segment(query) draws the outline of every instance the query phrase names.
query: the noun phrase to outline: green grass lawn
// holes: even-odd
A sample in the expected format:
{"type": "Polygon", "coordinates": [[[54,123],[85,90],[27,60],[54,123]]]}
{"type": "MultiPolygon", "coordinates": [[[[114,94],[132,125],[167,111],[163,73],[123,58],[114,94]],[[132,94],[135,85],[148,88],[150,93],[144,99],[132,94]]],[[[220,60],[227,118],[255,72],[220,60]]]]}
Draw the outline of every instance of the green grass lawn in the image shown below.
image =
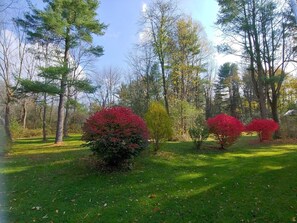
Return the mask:
{"type": "Polygon", "coordinates": [[[137,158],[133,170],[128,172],[101,173],[94,169],[90,157],[91,152],[81,146],[80,136],[72,136],[61,146],[54,146],[53,139],[48,143],[42,143],[40,138],[17,140],[11,151],[4,159],[4,166],[0,165],[0,173],[6,180],[9,222],[91,222],[205,222],[292,222],[297,221],[297,145],[291,144],[250,144],[247,142],[256,138],[248,136],[242,137],[239,142],[225,152],[208,150],[194,151],[191,143],[167,143],[159,154],[154,155],[147,151],[137,158]]]}

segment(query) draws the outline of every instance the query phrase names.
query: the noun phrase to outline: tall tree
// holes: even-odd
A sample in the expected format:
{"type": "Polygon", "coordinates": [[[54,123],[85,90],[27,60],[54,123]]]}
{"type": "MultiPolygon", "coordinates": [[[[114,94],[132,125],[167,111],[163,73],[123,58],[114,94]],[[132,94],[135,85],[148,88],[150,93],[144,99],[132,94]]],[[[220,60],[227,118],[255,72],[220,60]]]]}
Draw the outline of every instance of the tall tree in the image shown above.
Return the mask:
{"type": "Polygon", "coordinates": [[[204,67],[201,50],[201,33],[203,30],[201,26],[190,17],[185,16],[179,19],[176,24],[176,29],[174,35],[172,35],[170,45],[170,58],[169,63],[171,71],[170,76],[170,83],[173,89],[173,96],[179,100],[174,100],[174,107],[179,106],[177,117],[180,124],[179,128],[181,133],[183,134],[187,133],[187,122],[186,120],[189,115],[190,108],[189,103],[195,105],[198,109],[199,105],[199,95],[200,89],[201,83],[201,79],[199,75],[204,69],[204,67]]]}
{"type": "Polygon", "coordinates": [[[141,41],[140,43],[136,44],[135,49],[131,52],[127,58],[127,61],[130,69],[129,72],[134,80],[138,80],[139,84],[143,85],[142,89],[144,89],[145,99],[144,108],[144,112],[146,112],[149,106],[151,99],[155,100],[159,99],[159,77],[157,77],[159,73],[158,68],[159,66],[154,54],[154,49],[151,44],[145,41],[141,41]]]}
{"type": "Polygon", "coordinates": [[[101,107],[108,107],[112,106],[116,104],[118,99],[118,93],[120,86],[121,75],[121,71],[117,68],[113,67],[108,67],[110,68],[105,68],[100,71],[99,74],[96,74],[96,80],[95,80],[98,90],[99,95],[98,97],[101,107]]]}
{"type": "Polygon", "coordinates": [[[254,91],[253,87],[253,83],[251,77],[251,76],[248,72],[248,71],[244,73],[242,77],[242,82],[243,100],[243,108],[245,119],[246,120],[250,121],[251,120],[255,117],[258,117],[259,111],[260,110],[256,108],[259,107],[254,105],[258,105],[256,104],[257,98],[254,91]]]}
{"type": "Polygon", "coordinates": [[[10,127],[10,116],[11,112],[10,111],[12,102],[15,100],[15,95],[17,87],[18,86],[20,77],[23,75],[24,69],[24,60],[27,50],[27,46],[24,40],[22,33],[17,29],[16,30],[17,35],[10,31],[1,27],[0,32],[0,78],[3,82],[5,91],[4,104],[4,125],[6,136],[7,134],[8,141],[12,141],[12,137],[10,127]]]}
{"type": "Polygon", "coordinates": [[[147,74],[144,68],[149,64],[145,63],[143,68],[137,61],[138,65],[134,64],[131,69],[132,75],[131,79],[126,84],[122,84],[119,91],[119,104],[126,106],[131,107],[134,112],[139,115],[143,117],[146,112],[147,112],[148,108],[148,103],[152,101],[161,101],[162,97],[161,96],[161,76],[159,72],[159,67],[157,63],[155,63],[147,70],[147,74]],[[144,72],[137,73],[141,70],[144,72]],[[139,68],[139,70],[135,68],[139,68]]]}
{"type": "Polygon", "coordinates": [[[176,89],[177,95],[180,100],[185,100],[190,101],[190,93],[192,88],[196,85],[198,81],[198,77],[199,73],[204,70],[200,53],[201,53],[201,42],[199,34],[201,32],[202,28],[198,23],[193,21],[190,17],[179,19],[176,25],[176,32],[172,39],[171,48],[170,62],[172,71],[171,72],[171,76],[174,88],[176,89]]]}
{"type": "Polygon", "coordinates": [[[74,111],[79,104],[76,99],[77,99],[79,93],[82,92],[87,94],[96,92],[96,87],[92,86],[91,81],[89,78],[89,73],[93,73],[90,69],[97,56],[102,56],[103,52],[101,49],[88,49],[88,44],[79,42],[74,50],[72,48],[70,52],[71,56],[71,60],[69,64],[71,71],[68,76],[67,84],[66,97],[65,113],[64,120],[63,133],[64,137],[69,137],[68,133],[70,117],[70,110],[72,106],[74,111]]]}
{"type": "Polygon", "coordinates": [[[239,115],[238,113],[240,105],[240,95],[239,91],[240,79],[238,73],[238,67],[236,64],[232,63],[225,63],[219,68],[218,75],[218,82],[216,86],[216,95],[218,99],[220,98],[220,100],[216,104],[220,103],[220,107],[224,103],[225,103],[225,107],[223,111],[228,113],[232,116],[234,117],[238,117],[239,115]]]}
{"type": "Polygon", "coordinates": [[[244,60],[249,60],[249,72],[251,76],[255,92],[258,99],[260,109],[261,117],[265,118],[269,117],[266,105],[268,101],[273,119],[278,122],[278,112],[277,107],[279,94],[285,75],[285,67],[293,56],[292,49],[289,43],[292,36],[291,26],[288,24],[287,15],[291,13],[288,10],[288,4],[284,0],[283,4],[278,4],[277,0],[239,0],[235,1],[223,0],[218,0],[219,6],[219,14],[217,22],[228,36],[232,38],[232,44],[239,44],[244,53],[241,55],[244,60]],[[280,69],[280,75],[278,74],[280,69]]]}
{"type": "Polygon", "coordinates": [[[69,69],[67,67],[63,66],[57,67],[58,66],[52,67],[53,66],[50,67],[40,68],[40,72],[37,76],[39,80],[25,79],[20,79],[20,92],[25,93],[31,93],[42,94],[42,99],[43,97],[42,104],[43,110],[42,119],[43,139],[44,143],[47,139],[46,126],[46,124],[47,99],[48,95],[56,95],[60,93],[60,89],[57,86],[58,80],[60,80],[62,74],[69,73],[69,69]]]}
{"type": "Polygon", "coordinates": [[[159,63],[161,71],[162,79],[163,94],[165,106],[167,113],[169,114],[168,89],[168,85],[167,81],[168,75],[166,65],[168,65],[168,61],[170,52],[170,38],[174,32],[174,28],[179,17],[176,4],[173,1],[155,0],[148,6],[146,11],[143,14],[144,31],[146,32],[147,40],[151,43],[153,47],[159,63]]]}
{"type": "Polygon", "coordinates": [[[214,61],[212,61],[208,63],[208,66],[207,71],[205,77],[201,80],[203,80],[203,89],[205,100],[205,119],[207,119],[213,116],[214,114],[214,113],[213,92],[215,84],[216,74],[217,76],[216,67],[213,62],[214,61]]]}
{"type": "MultiPolygon", "coordinates": [[[[32,12],[26,16],[23,23],[27,30],[27,34],[34,37],[38,36],[39,41],[48,40],[48,36],[44,36],[42,33],[51,32],[54,42],[62,52],[63,56],[62,60],[63,66],[70,68],[70,50],[76,47],[79,42],[84,42],[90,44],[89,50],[101,56],[102,52],[102,47],[92,47],[93,34],[98,35],[104,35],[103,31],[107,26],[99,22],[96,17],[97,15],[96,11],[99,5],[98,0],[45,0],[46,6],[43,10],[36,9],[32,9],[32,12]],[[28,20],[32,18],[39,23],[33,24],[28,20]]],[[[60,83],[59,103],[58,108],[58,115],[55,144],[63,141],[64,112],[65,102],[65,98],[69,76],[69,74],[62,73],[60,83]]]]}

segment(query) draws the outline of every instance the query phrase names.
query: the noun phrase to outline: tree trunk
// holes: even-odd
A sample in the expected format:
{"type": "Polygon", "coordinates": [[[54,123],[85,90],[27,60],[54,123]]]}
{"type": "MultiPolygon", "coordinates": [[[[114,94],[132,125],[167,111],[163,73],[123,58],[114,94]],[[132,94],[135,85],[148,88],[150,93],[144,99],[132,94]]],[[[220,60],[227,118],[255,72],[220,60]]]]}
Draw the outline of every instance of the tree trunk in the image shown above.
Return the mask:
{"type": "Polygon", "coordinates": [[[26,129],[27,113],[27,102],[25,98],[22,104],[22,117],[23,129],[26,129]]]}
{"type": "Polygon", "coordinates": [[[12,136],[10,128],[10,107],[9,103],[6,103],[5,106],[4,122],[4,127],[8,143],[11,143],[12,141],[12,136]]]}
{"type": "Polygon", "coordinates": [[[63,142],[63,135],[64,117],[64,107],[65,99],[64,94],[66,86],[66,82],[62,77],[61,84],[61,92],[59,95],[58,115],[57,119],[56,136],[55,143],[57,144],[63,142]]]}
{"type": "MultiPolygon", "coordinates": [[[[67,75],[69,74],[62,74],[62,76],[60,84],[60,91],[59,98],[58,113],[57,122],[56,133],[55,144],[57,144],[63,142],[63,137],[64,117],[65,98],[65,94],[67,87],[67,75]]],[[[64,66],[67,66],[68,68],[68,60],[70,45],[70,35],[69,37],[70,32],[70,28],[68,27],[66,31],[65,43],[64,58],[64,66]]]]}
{"type": "MultiPolygon", "coordinates": [[[[260,114],[262,119],[266,119],[268,116],[268,114],[266,104],[265,90],[265,86],[263,84],[262,80],[264,76],[262,68],[262,66],[258,64],[258,75],[259,75],[258,79],[258,83],[259,93],[258,97],[260,109],[260,114]]],[[[261,63],[260,60],[259,63],[261,63]]]]}
{"type": "Polygon", "coordinates": [[[45,92],[44,95],[44,99],[43,108],[42,123],[43,140],[43,142],[45,142],[47,141],[46,124],[46,120],[47,106],[47,102],[46,104],[47,96],[45,92]]]}
{"type": "Polygon", "coordinates": [[[166,81],[164,62],[162,62],[161,65],[162,78],[163,92],[164,100],[165,104],[165,108],[168,115],[169,115],[169,105],[167,96],[167,92],[166,81]]]}
{"type": "MultiPolygon", "coordinates": [[[[278,114],[278,110],[277,106],[278,102],[277,96],[272,95],[274,96],[273,97],[271,103],[270,102],[272,115],[273,120],[279,124],[280,124],[279,116],[278,114]]],[[[281,138],[281,133],[279,129],[274,133],[274,138],[281,138]]]]}
{"type": "MultiPolygon", "coordinates": [[[[253,0],[252,9],[252,24],[250,24],[253,31],[249,30],[248,30],[246,34],[247,36],[247,42],[245,46],[248,50],[250,58],[251,72],[252,81],[256,95],[258,99],[260,109],[260,113],[262,119],[267,117],[267,112],[266,105],[264,88],[262,80],[264,75],[262,67],[261,55],[260,54],[261,52],[259,43],[258,32],[256,28],[256,10],[255,3],[253,0]],[[256,63],[257,67],[258,76],[256,78],[256,72],[255,65],[256,63]]],[[[246,21],[249,21],[247,12],[245,8],[244,7],[244,12],[246,21]]]]}
{"type": "Polygon", "coordinates": [[[252,105],[252,104],[251,100],[248,100],[248,104],[249,106],[248,111],[249,109],[249,115],[251,119],[253,118],[252,105]]]}
{"type": "Polygon", "coordinates": [[[278,109],[277,106],[278,102],[277,104],[277,98],[274,98],[274,100],[272,100],[271,107],[272,117],[275,122],[279,123],[278,109]]]}
{"type": "Polygon", "coordinates": [[[69,102],[70,98],[69,94],[69,90],[68,89],[67,102],[66,100],[65,112],[64,125],[63,129],[63,133],[64,137],[69,137],[68,129],[69,125],[69,108],[70,110],[69,102]]]}
{"type": "Polygon", "coordinates": [[[261,49],[260,47],[258,31],[256,27],[257,22],[256,19],[256,13],[257,15],[255,0],[253,0],[252,9],[252,16],[253,14],[252,22],[252,27],[254,39],[254,56],[253,61],[255,61],[257,66],[258,78],[258,90],[259,88],[258,95],[260,110],[261,118],[263,119],[267,118],[266,98],[265,95],[265,87],[263,83],[263,78],[264,80],[265,75],[262,63],[261,53],[261,49]]]}
{"type": "Polygon", "coordinates": [[[52,122],[52,118],[53,114],[52,116],[53,112],[54,102],[54,98],[52,98],[50,110],[49,119],[49,125],[51,128],[52,124],[51,126],[52,122]]]}

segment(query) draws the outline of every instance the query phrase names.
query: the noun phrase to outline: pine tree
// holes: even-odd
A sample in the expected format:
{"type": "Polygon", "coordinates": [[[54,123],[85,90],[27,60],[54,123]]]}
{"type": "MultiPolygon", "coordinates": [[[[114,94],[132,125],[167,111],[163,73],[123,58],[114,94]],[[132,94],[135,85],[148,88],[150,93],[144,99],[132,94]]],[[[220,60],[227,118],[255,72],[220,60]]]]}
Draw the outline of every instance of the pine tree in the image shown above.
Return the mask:
{"type": "MultiPolygon", "coordinates": [[[[97,15],[96,11],[99,5],[98,0],[44,0],[46,7],[42,10],[32,8],[32,13],[26,14],[24,19],[19,19],[18,23],[24,28],[27,33],[29,38],[39,43],[43,43],[45,41],[49,41],[60,49],[63,55],[62,63],[65,68],[70,68],[70,50],[75,48],[81,42],[89,43],[89,48],[85,50],[98,56],[102,55],[103,50],[101,47],[92,45],[93,38],[92,35],[103,35],[106,28],[104,24],[99,22],[96,17],[97,15]]],[[[61,73],[61,77],[59,85],[59,96],[58,117],[55,143],[59,143],[63,141],[63,129],[64,115],[65,99],[69,77],[69,73],[61,73]]]]}

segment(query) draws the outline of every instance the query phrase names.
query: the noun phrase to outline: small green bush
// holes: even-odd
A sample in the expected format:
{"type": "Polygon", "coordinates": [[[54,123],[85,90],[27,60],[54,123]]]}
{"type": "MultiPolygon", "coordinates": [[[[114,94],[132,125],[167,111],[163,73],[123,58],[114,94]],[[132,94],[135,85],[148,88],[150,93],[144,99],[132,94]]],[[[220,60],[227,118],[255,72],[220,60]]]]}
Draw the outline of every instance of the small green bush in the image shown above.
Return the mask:
{"type": "Polygon", "coordinates": [[[172,126],[170,118],[162,104],[158,102],[151,102],[148,109],[147,113],[145,115],[145,120],[147,124],[147,126],[149,130],[150,136],[153,140],[154,144],[154,151],[157,152],[160,148],[160,144],[165,141],[169,139],[172,135],[172,126]]]}
{"type": "Polygon", "coordinates": [[[23,127],[18,123],[16,119],[12,119],[10,122],[10,128],[12,136],[12,138],[16,139],[17,138],[22,138],[23,136],[23,127]]]}
{"type": "Polygon", "coordinates": [[[189,132],[190,136],[194,143],[195,147],[195,148],[199,150],[201,148],[203,141],[207,139],[209,135],[209,130],[205,120],[203,117],[204,116],[198,116],[195,120],[195,121],[192,127],[190,127],[189,132]]]}
{"type": "MultiPolygon", "coordinates": [[[[23,132],[21,137],[26,138],[34,137],[38,137],[42,136],[42,129],[40,128],[36,129],[23,129],[23,132]]],[[[48,130],[47,133],[49,134],[48,130]]]]}

